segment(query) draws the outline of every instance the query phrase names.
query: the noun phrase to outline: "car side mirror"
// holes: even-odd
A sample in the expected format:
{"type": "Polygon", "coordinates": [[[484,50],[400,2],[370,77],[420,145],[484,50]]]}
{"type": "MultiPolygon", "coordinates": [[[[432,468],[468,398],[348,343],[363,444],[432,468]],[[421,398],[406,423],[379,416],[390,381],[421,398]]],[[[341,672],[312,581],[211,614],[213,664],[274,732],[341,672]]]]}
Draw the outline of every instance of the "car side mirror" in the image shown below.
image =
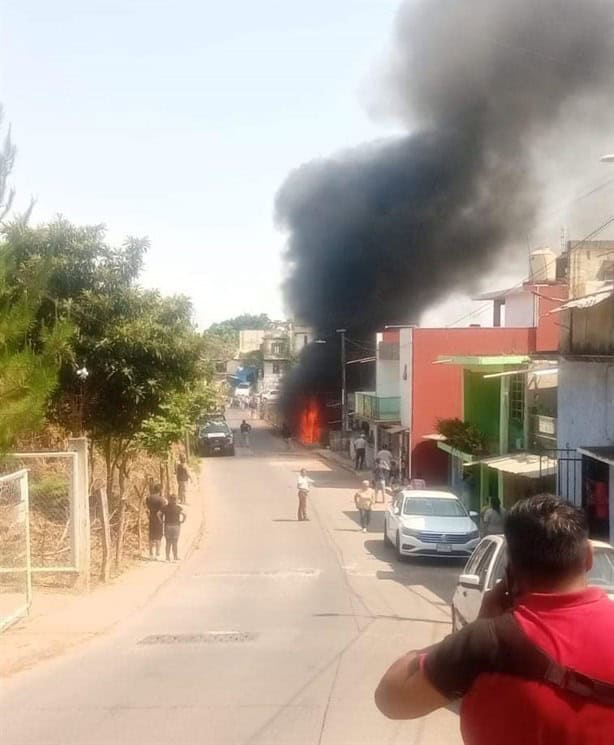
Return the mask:
{"type": "Polygon", "coordinates": [[[479,518],[479,513],[476,511],[469,511],[469,516],[472,518],[479,518]]]}
{"type": "Polygon", "coordinates": [[[474,574],[461,574],[459,578],[459,584],[465,588],[474,589],[480,589],[481,585],[481,581],[479,576],[474,574]]]}

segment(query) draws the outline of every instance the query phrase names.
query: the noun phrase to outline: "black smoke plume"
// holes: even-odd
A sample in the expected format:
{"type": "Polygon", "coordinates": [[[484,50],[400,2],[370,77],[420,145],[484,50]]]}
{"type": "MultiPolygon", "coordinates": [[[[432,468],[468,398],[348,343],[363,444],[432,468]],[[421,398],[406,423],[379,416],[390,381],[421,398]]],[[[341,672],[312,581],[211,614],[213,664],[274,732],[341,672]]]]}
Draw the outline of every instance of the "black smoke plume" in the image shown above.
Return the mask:
{"type": "Polygon", "coordinates": [[[550,142],[576,116],[579,128],[609,123],[614,87],[614,3],[603,0],[427,0],[404,3],[397,18],[393,72],[385,87],[387,107],[404,120],[408,135],[368,144],[301,166],[289,175],[276,197],[276,219],[287,233],[285,299],[293,314],[327,334],[341,326],[364,338],[387,323],[417,322],[423,310],[455,289],[475,287],[480,278],[504,259],[513,262],[540,214],[540,186],[535,177],[540,142],[550,142]]]}
{"type": "Polygon", "coordinates": [[[600,114],[593,122],[603,127],[606,95],[614,98],[614,4],[609,0],[428,0],[404,4],[397,19],[395,72],[389,90],[389,107],[402,116],[410,131],[406,137],[368,144],[323,160],[312,161],[291,173],[276,197],[276,218],[287,232],[285,299],[295,315],[323,330],[344,326],[369,332],[387,323],[417,321],[422,310],[457,287],[472,287],[479,277],[496,266],[504,249],[522,243],[538,216],[540,199],[532,174],[536,143],[543,137],[556,136],[557,124],[580,111],[600,114]]]}

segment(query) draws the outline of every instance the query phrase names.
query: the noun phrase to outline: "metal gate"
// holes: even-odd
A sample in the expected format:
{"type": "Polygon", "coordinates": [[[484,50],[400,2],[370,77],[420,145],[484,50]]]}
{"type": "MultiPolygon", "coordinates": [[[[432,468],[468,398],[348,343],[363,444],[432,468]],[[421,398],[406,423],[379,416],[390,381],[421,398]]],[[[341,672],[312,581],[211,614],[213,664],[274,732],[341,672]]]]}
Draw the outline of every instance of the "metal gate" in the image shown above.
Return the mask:
{"type": "Polygon", "coordinates": [[[557,462],[556,477],[556,484],[557,494],[576,505],[581,506],[583,490],[582,487],[582,456],[576,449],[570,448],[560,448],[545,451],[549,456],[557,462]]]}
{"type": "Polygon", "coordinates": [[[32,594],[32,572],[30,554],[30,534],[28,472],[24,469],[0,477],[0,632],[28,613],[31,604],[32,594]]]}

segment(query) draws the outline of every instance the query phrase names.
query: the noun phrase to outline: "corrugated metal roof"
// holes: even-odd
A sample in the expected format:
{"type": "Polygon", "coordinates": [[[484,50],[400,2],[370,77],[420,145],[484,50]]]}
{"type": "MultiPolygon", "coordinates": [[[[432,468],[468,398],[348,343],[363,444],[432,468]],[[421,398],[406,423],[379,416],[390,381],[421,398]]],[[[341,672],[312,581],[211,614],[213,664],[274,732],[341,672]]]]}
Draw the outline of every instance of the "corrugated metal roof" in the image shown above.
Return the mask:
{"type": "Polygon", "coordinates": [[[522,452],[482,459],[478,462],[496,470],[529,478],[538,478],[551,475],[555,475],[557,471],[557,461],[546,456],[542,456],[525,452],[522,452]]]}
{"type": "Polygon", "coordinates": [[[614,286],[612,287],[608,287],[591,294],[579,297],[566,302],[551,311],[551,313],[555,313],[570,309],[586,309],[597,305],[610,298],[614,295],[614,286]]]}

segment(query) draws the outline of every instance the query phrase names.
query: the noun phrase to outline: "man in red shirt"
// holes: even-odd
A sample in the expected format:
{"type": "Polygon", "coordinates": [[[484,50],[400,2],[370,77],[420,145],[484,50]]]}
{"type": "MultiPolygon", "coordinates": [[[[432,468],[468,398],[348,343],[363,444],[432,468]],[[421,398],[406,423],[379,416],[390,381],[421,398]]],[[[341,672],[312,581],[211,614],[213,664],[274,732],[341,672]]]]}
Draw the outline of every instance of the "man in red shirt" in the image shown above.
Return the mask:
{"type": "Polygon", "coordinates": [[[593,563],[585,513],[552,495],[541,495],[517,503],[507,514],[505,529],[509,557],[508,578],[485,596],[478,620],[423,652],[411,652],[393,664],[381,680],[374,698],[383,714],[394,719],[419,718],[462,697],[460,721],[463,738],[466,745],[611,745],[614,741],[614,605],[601,590],[587,587],[586,575],[593,563]]]}

